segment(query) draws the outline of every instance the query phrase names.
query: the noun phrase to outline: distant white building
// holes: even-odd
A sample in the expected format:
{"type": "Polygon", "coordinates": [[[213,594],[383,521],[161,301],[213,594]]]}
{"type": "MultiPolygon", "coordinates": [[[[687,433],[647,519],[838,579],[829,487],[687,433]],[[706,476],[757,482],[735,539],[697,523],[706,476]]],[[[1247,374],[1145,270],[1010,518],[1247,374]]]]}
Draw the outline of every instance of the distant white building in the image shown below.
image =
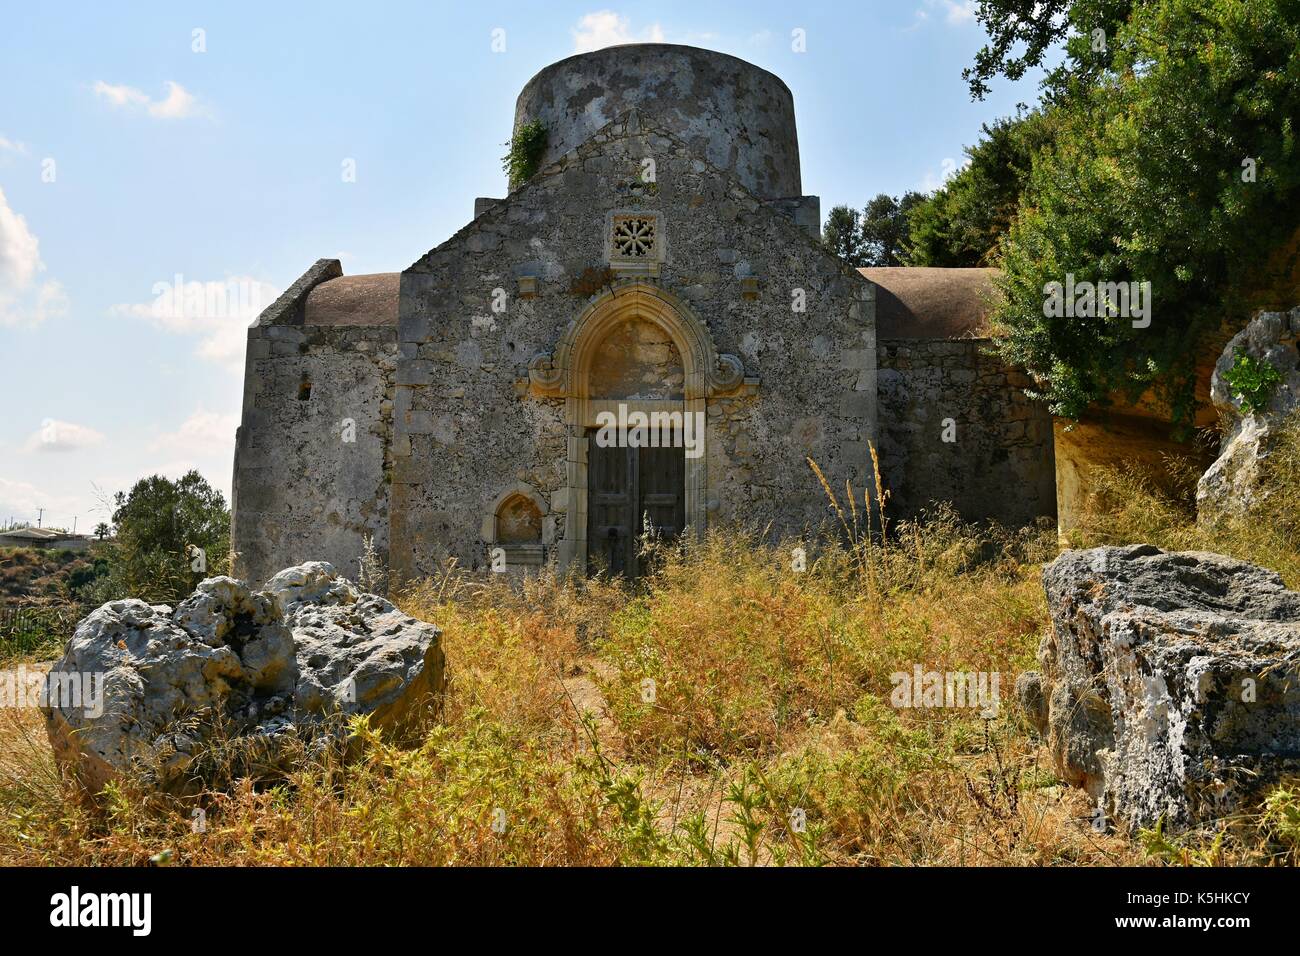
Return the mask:
{"type": "Polygon", "coordinates": [[[27,527],[0,532],[0,547],[60,549],[79,551],[87,550],[93,540],[90,536],[48,529],[27,527]]]}

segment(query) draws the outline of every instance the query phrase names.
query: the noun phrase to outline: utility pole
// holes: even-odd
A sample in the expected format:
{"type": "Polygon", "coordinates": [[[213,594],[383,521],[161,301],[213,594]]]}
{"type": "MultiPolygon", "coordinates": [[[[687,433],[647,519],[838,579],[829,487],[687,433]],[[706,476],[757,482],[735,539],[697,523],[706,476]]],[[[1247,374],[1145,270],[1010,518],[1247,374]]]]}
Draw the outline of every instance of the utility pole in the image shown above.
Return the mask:
{"type": "Polygon", "coordinates": [[[42,527],[43,514],[44,508],[38,508],[38,529],[42,527]]]}

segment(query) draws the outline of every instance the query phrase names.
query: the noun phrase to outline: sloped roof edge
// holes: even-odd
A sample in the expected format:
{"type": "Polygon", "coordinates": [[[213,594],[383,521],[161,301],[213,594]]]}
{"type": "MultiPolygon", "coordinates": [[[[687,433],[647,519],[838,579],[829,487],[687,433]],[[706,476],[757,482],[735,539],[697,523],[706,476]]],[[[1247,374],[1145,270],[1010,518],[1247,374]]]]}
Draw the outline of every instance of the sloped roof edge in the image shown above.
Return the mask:
{"type": "Polygon", "coordinates": [[[992,268],[870,267],[856,270],[877,286],[876,309],[878,339],[943,339],[982,338],[988,336],[987,320],[998,295],[993,282],[1000,271],[992,268]]]}

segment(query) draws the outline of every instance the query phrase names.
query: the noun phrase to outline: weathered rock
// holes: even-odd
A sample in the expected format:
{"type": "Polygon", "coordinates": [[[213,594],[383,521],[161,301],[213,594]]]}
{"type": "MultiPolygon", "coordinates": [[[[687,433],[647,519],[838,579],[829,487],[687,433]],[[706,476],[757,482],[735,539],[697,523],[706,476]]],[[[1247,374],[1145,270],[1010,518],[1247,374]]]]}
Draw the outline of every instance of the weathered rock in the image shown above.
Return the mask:
{"type": "Polygon", "coordinates": [[[1225,517],[1243,514],[1254,504],[1260,490],[1260,467],[1269,455],[1280,424],[1300,408],[1300,306],[1287,313],[1261,312],[1240,332],[1230,340],[1216,364],[1211,381],[1211,398],[1221,415],[1223,431],[1219,457],[1199,480],[1197,492],[1198,516],[1202,522],[1212,523],[1225,517]],[[1224,377],[1234,365],[1239,350],[1252,358],[1270,364],[1280,373],[1282,380],[1274,389],[1266,409],[1255,413],[1244,406],[1242,398],[1234,392],[1224,377]]]}
{"type": "Polygon", "coordinates": [[[1015,684],[1015,693],[1021,709],[1030,723],[1041,736],[1046,736],[1048,731],[1048,705],[1041,676],[1037,671],[1029,671],[1018,675],[1015,684]]]}
{"type": "Polygon", "coordinates": [[[368,714],[372,725],[401,735],[412,729],[441,690],[444,670],[436,628],[410,618],[381,596],[361,592],[324,562],[313,562],[280,572],[267,583],[266,590],[276,596],[294,636],[300,673],[295,692],[295,706],[300,714],[340,712],[346,715],[368,714]],[[436,660],[430,661],[431,649],[436,649],[436,660]]]}
{"type": "Polygon", "coordinates": [[[348,580],[339,576],[332,566],[325,562],[308,562],[300,565],[282,570],[270,578],[263,587],[264,591],[274,597],[282,610],[301,603],[328,604],[354,604],[359,592],[348,580]]]}
{"type": "Polygon", "coordinates": [[[1167,553],[1148,545],[1066,552],[1044,569],[1043,579],[1053,626],[1039,648],[1040,675],[1024,679],[1022,705],[1032,712],[1036,679],[1046,700],[1046,737],[1058,774],[1064,781],[1086,789],[1109,816],[1129,826],[1151,826],[1163,816],[1173,829],[1228,812],[1247,803],[1283,774],[1300,771],[1300,593],[1288,591],[1276,573],[1210,552],[1167,553]]]}
{"type": "Polygon", "coordinates": [[[405,615],[384,598],[360,592],[326,563],[313,562],[279,572],[260,593],[229,577],[208,578],[176,609],[129,600],[107,603],[82,620],[56,667],[45,711],[48,733],[57,758],[92,792],[137,764],[163,789],[185,790],[207,781],[194,760],[218,741],[235,741],[263,767],[276,767],[290,737],[324,741],[342,737],[345,717],[366,713],[380,730],[400,737],[414,729],[435,707],[443,687],[443,658],[438,628],[405,615]],[[71,694],[73,687],[100,692],[71,694]]]}
{"type": "Polygon", "coordinates": [[[273,598],[265,594],[252,592],[241,582],[225,576],[203,580],[194,593],[177,607],[171,619],[194,638],[211,647],[228,646],[236,652],[242,664],[244,681],[258,694],[292,692],[297,676],[293,638],[283,621],[273,598]]]}

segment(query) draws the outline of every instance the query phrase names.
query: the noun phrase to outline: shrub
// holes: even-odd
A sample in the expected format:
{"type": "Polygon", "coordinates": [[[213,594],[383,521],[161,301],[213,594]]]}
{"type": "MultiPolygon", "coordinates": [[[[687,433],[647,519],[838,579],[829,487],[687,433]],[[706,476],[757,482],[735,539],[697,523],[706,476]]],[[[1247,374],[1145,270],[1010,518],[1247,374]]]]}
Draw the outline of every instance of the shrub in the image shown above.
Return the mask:
{"type": "Polygon", "coordinates": [[[548,141],[549,134],[546,125],[539,119],[520,126],[507,145],[509,150],[502,159],[503,171],[507,174],[510,188],[514,189],[528,181],[537,172],[548,141]]]}
{"type": "Polygon", "coordinates": [[[1284,376],[1270,363],[1253,357],[1243,349],[1239,347],[1234,350],[1234,362],[1223,377],[1245,408],[1252,413],[1261,413],[1267,409],[1277,385],[1282,382],[1284,376]]]}
{"type": "Polygon", "coordinates": [[[1295,225],[1300,207],[1300,161],[1294,124],[1300,113],[1300,17],[1290,0],[1153,0],[1133,4],[1131,16],[1110,37],[1107,59],[1097,74],[1062,97],[1052,116],[1058,125],[1051,147],[1035,156],[1027,190],[1000,252],[1002,301],[993,312],[1005,358],[1031,372],[1055,413],[1071,417],[1118,394],[1131,400],[1155,387],[1185,423],[1193,407],[1196,345],[1227,322],[1243,322],[1256,307],[1288,308],[1294,303],[1295,225]],[[1048,283],[1065,283],[1068,273],[1088,282],[1149,282],[1154,306],[1147,325],[1123,315],[1090,318],[1049,315],[1043,301],[1048,283]]]}
{"type": "MultiPolygon", "coordinates": [[[[1294,795],[1285,787],[1219,832],[1137,841],[1092,832],[1087,794],[1058,785],[1009,701],[1014,675],[1031,664],[1047,618],[1038,565],[1056,552],[1051,529],[1010,531],[964,524],[946,509],[882,534],[878,500],[846,487],[830,510],[837,522],[797,540],[771,541],[757,531],[713,530],[700,542],[643,542],[656,570],[637,586],[542,571],[516,587],[447,566],[442,573],[397,592],[401,607],[442,627],[449,670],[442,722],[415,748],[394,747],[357,722],[357,759],[345,765],[334,752],[309,754],[278,784],[239,782],[228,791],[165,800],[129,778],[87,808],[60,783],[34,712],[9,710],[0,729],[0,863],[139,864],[165,857],[184,864],[434,865],[1131,864],[1145,861],[1247,863],[1294,860],[1294,795]],[[936,671],[985,671],[1000,674],[1003,709],[991,720],[972,709],[891,707],[892,675],[918,664],[936,671]],[[207,832],[194,834],[192,813],[207,813],[207,832]],[[804,571],[790,560],[796,545],[808,552],[804,571]]],[[[1258,560],[1263,537],[1204,538],[1183,498],[1152,499],[1135,476],[1116,475],[1109,512],[1096,511],[1080,538],[1156,538],[1165,546],[1223,545],[1219,549],[1258,560]]],[[[1300,454],[1284,443],[1269,461],[1271,488],[1293,492],[1264,500],[1272,536],[1300,501],[1300,454]]],[[[1293,540],[1289,580],[1300,573],[1293,540]]]]}

